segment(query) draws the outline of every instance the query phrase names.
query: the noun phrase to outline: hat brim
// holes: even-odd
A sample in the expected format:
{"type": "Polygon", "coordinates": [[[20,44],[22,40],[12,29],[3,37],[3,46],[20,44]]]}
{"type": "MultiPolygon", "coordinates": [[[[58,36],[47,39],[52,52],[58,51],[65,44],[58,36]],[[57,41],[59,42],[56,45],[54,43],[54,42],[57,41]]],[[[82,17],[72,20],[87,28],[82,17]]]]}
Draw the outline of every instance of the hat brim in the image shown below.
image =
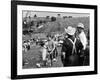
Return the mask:
{"type": "Polygon", "coordinates": [[[84,27],[77,26],[77,28],[85,29],[84,28],[84,27]]]}
{"type": "Polygon", "coordinates": [[[76,30],[77,29],[73,28],[70,30],[65,28],[65,32],[70,35],[74,35],[76,31],[76,30]]]}

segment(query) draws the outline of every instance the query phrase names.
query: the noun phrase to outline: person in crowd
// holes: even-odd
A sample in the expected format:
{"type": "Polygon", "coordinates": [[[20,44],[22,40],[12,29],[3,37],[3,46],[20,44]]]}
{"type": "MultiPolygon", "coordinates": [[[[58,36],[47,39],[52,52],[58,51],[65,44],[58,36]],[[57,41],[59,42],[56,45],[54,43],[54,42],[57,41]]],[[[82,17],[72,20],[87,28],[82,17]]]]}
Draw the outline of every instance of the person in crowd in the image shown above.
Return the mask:
{"type": "Polygon", "coordinates": [[[57,61],[58,52],[57,49],[58,42],[55,36],[53,38],[53,43],[55,46],[53,53],[53,61],[57,61]]]}
{"type": "Polygon", "coordinates": [[[83,23],[78,23],[77,28],[77,33],[78,33],[77,37],[81,42],[83,46],[82,50],[80,50],[80,65],[84,65],[85,58],[85,54],[89,54],[88,53],[86,50],[88,42],[87,41],[86,35],[84,31],[84,27],[85,27],[83,23]]]}
{"type": "Polygon", "coordinates": [[[77,27],[78,37],[82,43],[83,47],[83,50],[87,49],[86,48],[87,43],[87,39],[84,31],[84,24],[82,23],[78,23],[77,27]]]}
{"type": "Polygon", "coordinates": [[[27,50],[30,50],[30,42],[31,41],[27,40],[27,50]]]}
{"type": "Polygon", "coordinates": [[[47,59],[47,41],[43,42],[40,44],[41,46],[42,58],[43,62],[43,66],[46,67],[47,59]]]}
{"type": "Polygon", "coordinates": [[[66,28],[65,30],[67,37],[65,37],[65,39],[63,41],[61,53],[61,59],[64,67],[69,66],[79,66],[80,65],[79,62],[79,52],[83,47],[82,43],[80,42],[81,41],[76,38],[75,39],[75,35],[76,29],[71,26],[68,26],[67,30],[66,28]]]}
{"type": "Polygon", "coordinates": [[[52,66],[53,56],[54,58],[53,54],[54,56],[55,44],[53,40],[53,36],[49,35],[47,35],[48,40],[48,44],[47,47],[50,60],[51,64],[49,65],[52,66]]]}
{"type": "Polygon", "coordinates": [[[26,40],[25,42],[24,40],[23,47],[25,52],[27,52],[28,51],[27,46],[28,45],[26,40]]]}

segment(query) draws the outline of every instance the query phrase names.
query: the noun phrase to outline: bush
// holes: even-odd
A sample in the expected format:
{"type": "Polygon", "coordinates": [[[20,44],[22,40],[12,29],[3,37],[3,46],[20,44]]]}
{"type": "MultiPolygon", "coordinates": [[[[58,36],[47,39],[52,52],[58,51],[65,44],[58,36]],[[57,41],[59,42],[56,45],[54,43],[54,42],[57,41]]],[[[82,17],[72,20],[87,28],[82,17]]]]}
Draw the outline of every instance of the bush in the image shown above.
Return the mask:
{"type": "Polygon", "coordinates": [[[51,17],[51,21],[56,21],[56,17],[51,17]]]}

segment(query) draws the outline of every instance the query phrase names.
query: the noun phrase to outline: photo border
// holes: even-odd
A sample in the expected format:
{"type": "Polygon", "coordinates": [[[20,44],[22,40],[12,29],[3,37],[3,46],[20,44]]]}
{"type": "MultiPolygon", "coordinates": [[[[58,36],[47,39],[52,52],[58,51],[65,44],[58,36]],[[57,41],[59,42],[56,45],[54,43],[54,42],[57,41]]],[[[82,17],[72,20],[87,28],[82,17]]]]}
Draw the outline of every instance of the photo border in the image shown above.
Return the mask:
{"type": "Polygon", "coordinates": [[[84,75],[97,74],[97,6],[95,5],[85,5],[81,4],[83,5],[77,4],[72,4],[56,3],[41,2],[25,1],[11,1],[11,78],[14,79],[18,79],[33,78],[37,78],[48,77],[52,77],[67,76],[71,76],[80,75],[84,75]],[[94,59],[94,71],[90,71],[78,72],[73,72],[61,73],[57,73],[41,74],[36,74],[32,75],[34,74],[28,75],[17,75],[17,5],[31,5],[42,6],[57,7],[63,7],[67,8],[65,7],[72,8],[76,8],[89,9],[93,9],[94,11],[94,54],[95,52],[94,59]]]}

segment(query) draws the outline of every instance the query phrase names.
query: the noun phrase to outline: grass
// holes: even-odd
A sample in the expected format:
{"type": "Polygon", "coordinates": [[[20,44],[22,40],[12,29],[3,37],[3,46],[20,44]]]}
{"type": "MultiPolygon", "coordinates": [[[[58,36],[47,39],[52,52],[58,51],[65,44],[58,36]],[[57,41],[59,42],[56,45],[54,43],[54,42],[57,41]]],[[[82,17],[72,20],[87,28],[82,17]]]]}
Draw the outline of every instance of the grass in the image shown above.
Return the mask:
{"type": "MultiPolygon", "coordinates": [[[[77,27],[77,25],[79,22],[83,23],[85,27],[85,32],[87,36],[88,32],[89,27],[90,29],[89,25],[90,27],[89,21],[89,17],[81,17],[77,18],[69,18],[58,20],[54,22],[49,22],[43,25],[45,26],[37,31],[41,32],[43,33],[39,33],[35,34],[33,33],[30,37],[29,35],[25,35],[23,38],[23,40],[27,40],[35,37],[46,38],[46,34],[49,33],[51,33],[56,32],[54,33],[59,32],[64,32],[64,28],[70,26],[77,27]]],[[[29,51],[25,52],[23,52],[23,62],[26,64],[23,65],[23,69],[36,68],[37,68],[36,63],[42,63],[43,61],[42,62],[42,57],[41,48],[38,46],[33,46],[29,51]]],[[[53,63],[53,67],[61,67],[62,65],[62,64],[60,56],[61,52],[61,48],[58,48],[59,57],[58,55],[57,60],[59,60],[55,63],[53,63]]]]}
{"type": "MultiPolygon", "coordinates": [[[[43,64],[41,63],[43,63],[42,58],[41,47],[37,46],[33,47],[28,51],[26,52],[23,52],[23,59],[25,64],[23,65],[23,69],[37,68],[36,64],[39,63],[43,64]],[[26,65],[26,63],[27,63],[27,64],[26,65]]],[[[61,52],[60,51],[61,47],[59,47],[58,50],[59,54],[57,58],[57,62],[55,63],[54,61],[52,67],[59,67],[63,66],[61,60],[60,56],[61,52]]],[[[48,66],[47,65],[47,67],[48,67],[48,66]]]]}

